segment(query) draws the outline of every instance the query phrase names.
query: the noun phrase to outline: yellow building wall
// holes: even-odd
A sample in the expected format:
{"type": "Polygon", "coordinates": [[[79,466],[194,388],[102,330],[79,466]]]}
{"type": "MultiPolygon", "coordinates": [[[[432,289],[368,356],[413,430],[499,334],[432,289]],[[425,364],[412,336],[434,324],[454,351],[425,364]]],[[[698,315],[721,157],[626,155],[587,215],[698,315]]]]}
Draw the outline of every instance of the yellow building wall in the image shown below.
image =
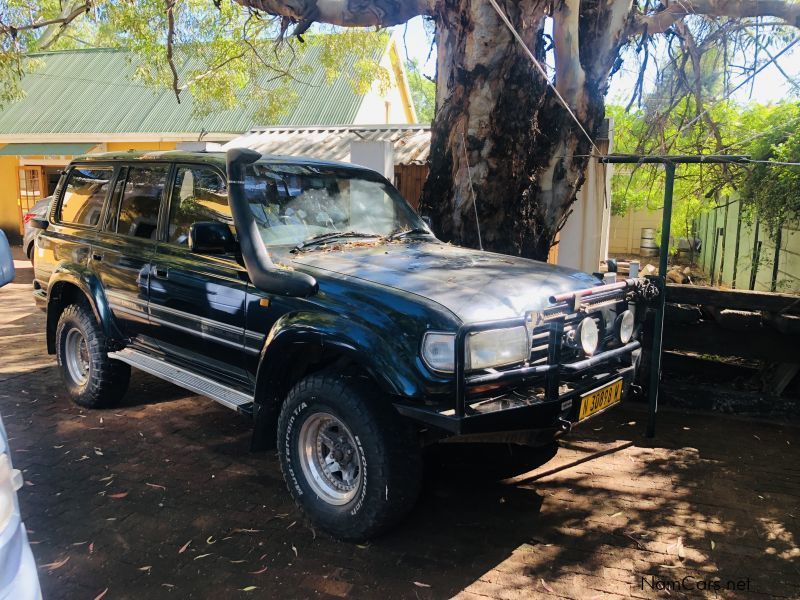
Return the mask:
{"type": "Polygon", "coordinates": [[[155,151],[161,151],[176,150],[176,142],[146,142],[124,141],[122,142],[108,142],[106,145],[108,152],[122,152],[131,150],[138,151],[146,151],[150,150],[155,151]]]}
{"type": "Polygon", "coordinates": [[[0,156],[0,227],[12,241],[19,240],[20,211],[18,201],[18,160],[16,156],[0,156]]]}

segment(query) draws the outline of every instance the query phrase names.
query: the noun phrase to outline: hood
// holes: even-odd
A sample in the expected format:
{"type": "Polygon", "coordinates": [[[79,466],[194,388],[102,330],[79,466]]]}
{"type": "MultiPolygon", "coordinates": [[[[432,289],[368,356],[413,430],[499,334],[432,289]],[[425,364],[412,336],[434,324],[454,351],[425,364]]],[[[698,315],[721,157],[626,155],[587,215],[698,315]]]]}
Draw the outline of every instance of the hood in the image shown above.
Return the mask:
{"type": "Polygon", "coordinates": [[[475,322],[521,316],[528,311],[545,308],[551,295],[587,288],[601,283],[594,277],[585,273],[532,260],[457,247],[434,241],[403,240],[397,242],[372,245],[340,246],[336,249],[316,249],[294,255],[292,263],[351,277],[354,277],[428,298],[447,308],[465,322],[475,322]]]}

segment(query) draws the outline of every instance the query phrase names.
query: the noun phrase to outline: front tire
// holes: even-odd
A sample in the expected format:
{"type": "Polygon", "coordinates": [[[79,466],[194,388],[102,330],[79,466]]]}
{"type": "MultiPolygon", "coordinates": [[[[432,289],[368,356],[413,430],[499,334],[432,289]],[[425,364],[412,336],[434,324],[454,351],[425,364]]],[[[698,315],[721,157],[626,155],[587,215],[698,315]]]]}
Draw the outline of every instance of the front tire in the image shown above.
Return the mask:
{"type": "Polygon", "coordinates": [[[130,365],[109,358],[107,352],[106,338],[89,308],[82,304],[73,304],[66,307],[60,316],[56,331],[56,354],[62,377],[68,392],[76,404],[89,408],[101,408],[112,406],[123,397],[128,387],[130,376],[130,365]]]}
{"type": "Polygon", "coordinates": [[[337,538],[350,541],[363,541],[384,532],[409,512],[418,497],[421,483],[421,451],[412,429],[365,381],[326,374],[310,376],[300,381],[290,392],[282,408],[278,425],[278,448],[282,471],[291,495],[313,524],[337,538]]]}

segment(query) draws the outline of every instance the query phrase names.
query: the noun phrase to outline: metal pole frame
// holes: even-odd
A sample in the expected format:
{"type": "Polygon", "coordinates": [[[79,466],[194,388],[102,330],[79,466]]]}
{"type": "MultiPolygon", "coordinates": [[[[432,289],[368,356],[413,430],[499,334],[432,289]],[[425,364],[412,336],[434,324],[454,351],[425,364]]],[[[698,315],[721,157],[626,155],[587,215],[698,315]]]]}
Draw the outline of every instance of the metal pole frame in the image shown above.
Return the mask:
{"type": "Polygon", "coordinates": [[[718,163],[744,163],[750,159],[746,156],[729,156],[723,155],[701,156],[651,156],[629,155],[610,155],[600,158],[601,162],[612,164],[662,164],[665,170],[664,204],[662,218],[661,244],[659,256],[659,273],[656,281],[660,292],[657,301],[654,323],[648,390],[648,418],[646,432],[648,439],[655,436],[663,341],[663,330],[666,299],[666,276],[672,213],[673,196],[676,166],[680,164],[718,163]]]}

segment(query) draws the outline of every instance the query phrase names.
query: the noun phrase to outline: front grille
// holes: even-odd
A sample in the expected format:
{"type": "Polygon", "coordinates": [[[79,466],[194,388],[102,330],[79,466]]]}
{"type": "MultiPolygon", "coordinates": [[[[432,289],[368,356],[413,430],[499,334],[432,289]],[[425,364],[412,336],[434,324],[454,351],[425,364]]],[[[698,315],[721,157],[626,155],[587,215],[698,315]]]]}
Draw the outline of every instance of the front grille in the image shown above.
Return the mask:
{"type": "Polygon", "coordinates": [[[575,332],[584,318],[593,318],[600,333],[600,341],[597,353],[614,347],[613,317],[625,308],[618,306],[625,301],[624,290],[614,290],[581,299],[580,309],[576,312],[574,306],[564,302],[547,307],[542,314],[543,323],[533,330],[531,338],[531,351],[528,364],[535,365],[547,364],[552,328],[558,324],[563,327],[559,342],[560,363],[565,364],[585,358],[576,343],[568,343],[570,332],[575,332]]]}
{"type": "MultiPolygon", "coordinates": [[[[560,340],[560,351],[562,358],[562,362],[571,362],[570,358],[577,360],[579,356],[579,351],[576,345],[568,341],[571,334],[577,335],[578,326],[586,318],[592,318],[599,329],[601,340],[597,351],[604,350],[604,337],[606,326],[602,314],[596,313],[591,315],[577,314],[569,315],[563,322],[563,328],[560,340]]],[[[529,359],[530,365],[547,364],[548,354],[550,344],[552,324],[546,324],[535,329],[532,334],[531,353],[529,359]]]]}

